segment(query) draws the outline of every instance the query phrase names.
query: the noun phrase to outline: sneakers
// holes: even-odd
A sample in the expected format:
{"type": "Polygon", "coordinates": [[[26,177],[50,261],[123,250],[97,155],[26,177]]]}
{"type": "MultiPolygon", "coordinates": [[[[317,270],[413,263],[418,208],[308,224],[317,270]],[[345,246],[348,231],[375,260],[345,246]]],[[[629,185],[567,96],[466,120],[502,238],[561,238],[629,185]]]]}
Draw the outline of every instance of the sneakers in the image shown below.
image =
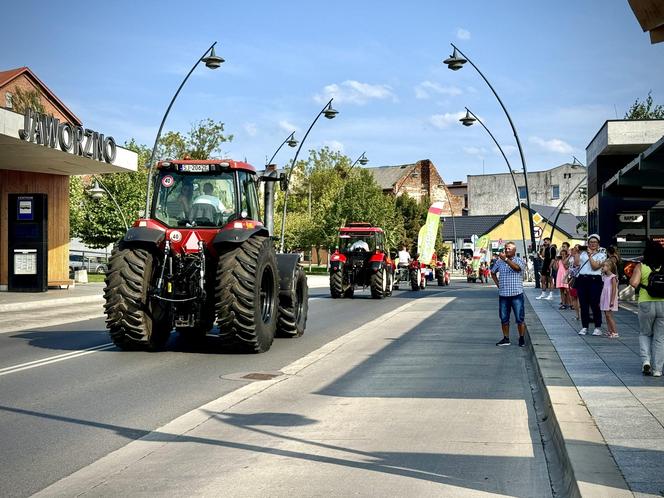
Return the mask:
{"type": "Polygon", "coordinates": [[[509,337],[503,337],[500,341],[496,343],[496,346],[510,346],[511,344],[509,337]]]}
{"type": "Polygon", "coordinates": [[[524,347],[525,345],[525,340],[524,336],[519,336],[518,346],[520,347],[524,347]]]}
{"type": "Polygon", "coordinates": [[[536,300],[540,300],[544,298],[545,298],[546,294],[546,292],[542,291],[543,292],[539,295],[541,296],[536,297],[536,300]]]}
{"type": "Polygon", "coordinates": [[[553,298],[553,293],[551,292],[549,292],[548,296],[547,296],[542,299],[548,300],[552,300],[553,298]]]}
{"type": "Polygon", "coordinates": [[[578,335],[579,335],[583,336],[587,334],[587,327],[586,329],[585,327],[581,329],[578,333],[578,335]]]}
{"type": "Polygon", "coordinates": [[[602,336],[603,334],[602,330],[596,327],[592,333],[593,336],[602,336]]]}
{"type": "Polygon", "coordinates": [[[660,371],[654,371],[652,375],[654,377],[660,377],[662,376],[662,372],[660,371]]]}
{"type": "Polygon", "coordinates": [[[642,367],[642,372],[644,376],[648,376],[652,375],[651,365],[648,363],[644,363],[642,367]]]}

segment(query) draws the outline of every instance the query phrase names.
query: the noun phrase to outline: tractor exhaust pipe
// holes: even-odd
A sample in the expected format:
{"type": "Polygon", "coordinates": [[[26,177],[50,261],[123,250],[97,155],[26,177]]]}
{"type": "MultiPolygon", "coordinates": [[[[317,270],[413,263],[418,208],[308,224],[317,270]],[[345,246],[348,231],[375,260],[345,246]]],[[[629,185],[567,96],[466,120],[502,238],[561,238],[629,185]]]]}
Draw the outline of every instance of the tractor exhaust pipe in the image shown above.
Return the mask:
{"type": "Polygon", "coordinates": [[[270,237],[274,235],[274,210],[275,188],[275,182],[278,180],[276,164],[270,164],[266,166],[265,175],[261,178],[264,182],[264,224],[269,233],[270,237]]]}

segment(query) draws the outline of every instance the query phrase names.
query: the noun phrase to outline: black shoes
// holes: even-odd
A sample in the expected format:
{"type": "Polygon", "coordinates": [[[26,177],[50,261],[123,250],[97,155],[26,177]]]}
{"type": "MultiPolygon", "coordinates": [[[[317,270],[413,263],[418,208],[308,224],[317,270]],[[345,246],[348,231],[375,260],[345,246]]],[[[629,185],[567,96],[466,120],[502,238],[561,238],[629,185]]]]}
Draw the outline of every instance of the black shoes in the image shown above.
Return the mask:
{"type": "Polygon", "coordinates": [[[497,343],[496,342],[496,346],[507,346],[511,345],[510,339],[507,337],[503,337],[503,339],[497,343]]]}
{"type": "Polygon", "coordinates": [[[642,367],[642,372],[644,376],[650,376],[652,375],[652,371],[651,366],[649,363],[644,363],[642,367]]]}
{"type": "Polygon", "coordinates": [[[519,339],[518,343],[519,347],[524,347],[525,345],[525,340],[524,336],[520,336],[519,339]]]}

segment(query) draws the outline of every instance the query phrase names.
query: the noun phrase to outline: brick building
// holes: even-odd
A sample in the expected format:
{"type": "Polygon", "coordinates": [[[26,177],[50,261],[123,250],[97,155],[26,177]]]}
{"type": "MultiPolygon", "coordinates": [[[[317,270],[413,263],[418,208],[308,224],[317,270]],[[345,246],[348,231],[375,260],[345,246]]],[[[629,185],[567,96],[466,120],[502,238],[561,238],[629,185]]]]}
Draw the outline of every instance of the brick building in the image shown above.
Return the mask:
{"type": "Polygon", "coordinates": [[[425,159],[415,163],[395,166],[370,167],[365,169],[371,172],[384,193],[399,196],[406,193],[419,203],[427,196],[432,203],[438,201],[444,204],[443,216],[450,215],[452,209],[454,216],[462,216],[465,205],[464,197],[452,194],[431,160],[425,159]]]}

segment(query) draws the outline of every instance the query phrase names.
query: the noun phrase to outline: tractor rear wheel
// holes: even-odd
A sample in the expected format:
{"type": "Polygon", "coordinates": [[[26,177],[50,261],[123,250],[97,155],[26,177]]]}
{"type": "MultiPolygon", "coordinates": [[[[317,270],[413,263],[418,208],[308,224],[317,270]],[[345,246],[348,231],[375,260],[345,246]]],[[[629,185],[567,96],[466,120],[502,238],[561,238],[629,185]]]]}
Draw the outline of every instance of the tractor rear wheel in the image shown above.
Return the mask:
{"type": "Polygon", "coordinates": [[[277,337],[299,337],[303,335],[306,325],[308,310],[308,290],[307,279],[304,270],[300,265],[296,266],[292,285],[289,296],[280,296],[279,303],[279,315],[277,329],[277,337]]]}
{"type": "Polygon", "coordinates": [[[337,270],[330,274],[330,287],[331,297],[336,299],[343,297],[343,291],[342,274],[341,270],[337,270]]]}
{"type": "Polygon", "coordinates": [[[382,299],[386,296],[387,276],[386,271],[384,267],[378,271],[372,274],[370,278],[370,287],[372,298],[377,299],[382,299]]]}
{"type": "Polygon", "coordinates": [[[416,269],[411,269],[409,272],[410,282],[411,286],[411,290],[416,291],[420,289],[420,270],[416,269]]]}
{"type": "Polygon", "coordinates": [[[168,312],[148,294],[156,269],[155,258],[148,250],[140,248],[113,249],[106,275],[104,292],[106,320],[112,342],[122,350],[147,350],[152,351],[162,348],[168,340],[171,332],[171,321],[168,312]]]}
{"type": "Polygon", "coordinates": [[[215,292],[217,318],[221,337],[225,342],[238,345],[245,350],[256,353],[261,353],[270,349],[276,332],[278,309],[278,275],[276,255],[270,238],[263,236],[256,236],[220,254],[217,267],[217,282],[215,292]]]}

